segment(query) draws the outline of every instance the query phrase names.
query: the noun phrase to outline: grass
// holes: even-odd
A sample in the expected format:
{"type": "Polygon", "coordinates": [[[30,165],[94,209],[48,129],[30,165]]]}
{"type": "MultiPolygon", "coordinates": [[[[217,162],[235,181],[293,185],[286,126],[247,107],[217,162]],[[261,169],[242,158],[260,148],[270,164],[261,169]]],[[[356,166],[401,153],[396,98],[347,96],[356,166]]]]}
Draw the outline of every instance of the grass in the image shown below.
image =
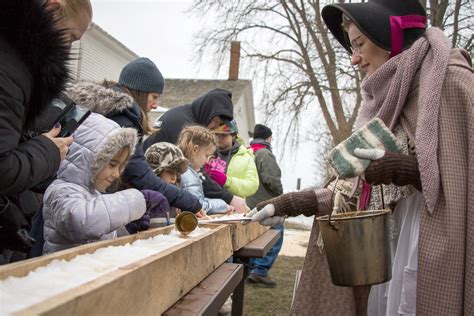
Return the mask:
{"type": "Polygon", "coordinates": [[[244,310],[244,315],[289,315],[293,293],[296,271],[302,269],[304,261],[304,257],[299,257],[279,256],[276,261],[269,274],[277,283],[276,288],[267,288],[259,284],[252,284],[246,283],[245,287],[244,310]]]}

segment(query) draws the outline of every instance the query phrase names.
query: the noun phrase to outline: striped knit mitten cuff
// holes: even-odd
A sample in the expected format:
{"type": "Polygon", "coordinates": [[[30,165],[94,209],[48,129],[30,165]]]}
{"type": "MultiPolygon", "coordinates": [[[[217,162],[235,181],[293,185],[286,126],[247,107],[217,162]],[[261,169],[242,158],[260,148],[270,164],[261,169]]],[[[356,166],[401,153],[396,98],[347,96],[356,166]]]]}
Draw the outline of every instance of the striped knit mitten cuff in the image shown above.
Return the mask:
{"type": "Polygon", "coordinates": [[[421,180],[416,157],[392,152],[386,152],[382,158],[372,161],[364,172],[366,181],[373,185],[384,184],[394,184],[398,186],[413,185],[417,190],[421,191],[421,180]]]}
{"type": "Polygon", "coordinates": [[[304,190],[306,191],[295,192],[284,194],[272,199],[262,202],[258,203],[256,207],[259,210],[268,204],[273,204],[275,207],[275,216],[297,216],[301,214],[307,216],[311,216],[316,214],[318,210],[318,201],[317,196],[314,190],[304,190]]]}

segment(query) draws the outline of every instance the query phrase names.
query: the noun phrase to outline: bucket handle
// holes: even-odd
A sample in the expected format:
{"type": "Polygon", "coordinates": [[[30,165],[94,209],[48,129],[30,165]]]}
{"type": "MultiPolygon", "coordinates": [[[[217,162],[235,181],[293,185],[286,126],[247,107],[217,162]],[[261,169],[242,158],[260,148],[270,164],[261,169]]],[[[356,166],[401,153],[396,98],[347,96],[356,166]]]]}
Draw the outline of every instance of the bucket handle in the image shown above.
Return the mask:
{"type": "MultiPolygon", "coordinates": [[[[383,209],[385,209],[385,205],[383,189],[383,186],[384,185],[380,184],[380,191],[382,206],[383,209]]],[[[334,188],[334,189],[331,196],[331,200],[334,201],[337,184],[339,180],[339,176],[337,176],[335,181],[334,188]]],[[[334,210],[334,208],[330,213],[328,218],[328,222],[330,226],[334,229],[336,229],[334,221],[331,221],[331,217],[334,210]]]]}

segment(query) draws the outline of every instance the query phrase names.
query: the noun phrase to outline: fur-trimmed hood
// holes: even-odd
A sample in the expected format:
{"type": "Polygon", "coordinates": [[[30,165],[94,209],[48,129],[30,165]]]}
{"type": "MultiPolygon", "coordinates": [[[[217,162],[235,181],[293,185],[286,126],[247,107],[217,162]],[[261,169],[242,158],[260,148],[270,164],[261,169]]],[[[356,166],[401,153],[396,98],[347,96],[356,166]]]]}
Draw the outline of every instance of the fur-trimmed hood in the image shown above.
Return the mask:
{"type": "MultiPolygon", "coordinates": [[[[62,42],[61,31],[54,27],[55,19],[52,13],[48,11],[41,0],[6,0],[0,2],[0,39],[7,43],[12,51],[12,55],[24,63],[28,71],[32,83],[30,87],[31,93],[26,96],[27,104],[25,104],[25,125],[29,126],[37,115],[42,112],[49,102],[58,96],[60,92],[64,90],[65,84],[69,78],[69,71],[67,64],[69,57],[69,47],[62,42]]],[[[21,84],[28,86],[25,82],[21,84]]]]}
{"type": "Polygon", "coordinates": [[[121,90],[121,89],[118,85],[114,85],[109,82],[105,82],[102,84],[86,81],[81,81],[68,85],[66,92],[69,97],[77,103],[89,109],[93,112],[108,117],[121,113],[127,110],[133,110],[135,102],[131,96],[121,90]]]}
{"type": "Polygon", "coordinates": [[[124,147],[128,147],[130,152],[129,157],[134,153],[137,136],[135,130],[131,128],[122,128],[115,122],[93,112],[79,127],[74,134],[74,141],[70,148],[66,159],[62,162],[56,178],[80,185],[94,192],[94,182],[95,178],[101,169],[124,147]]]}

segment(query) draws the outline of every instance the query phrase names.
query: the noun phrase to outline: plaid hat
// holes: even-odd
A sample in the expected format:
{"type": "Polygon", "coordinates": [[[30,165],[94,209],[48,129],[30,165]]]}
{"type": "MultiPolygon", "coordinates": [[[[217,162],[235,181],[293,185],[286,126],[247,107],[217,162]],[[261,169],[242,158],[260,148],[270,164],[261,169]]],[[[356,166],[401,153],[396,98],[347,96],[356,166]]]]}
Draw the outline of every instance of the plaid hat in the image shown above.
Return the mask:
{"type": "Polygon", "coordinates": [[[145,153],[146,159],[153,170],[158,176],[163,170],[173,171],[179,174],[183,174],[187,170],[188,166],[188,161],[184,156],[182,152],[176,145],[166,142],[160,142],[154,144],[147,149],[145,153]]]}
{"type": "Polygon", "coordinates": [[[149,59],[144,57],[140,57],[128,63],[122,70],[119,77],[119,83],[124,86],[132,89],[144,92],[162,94],[164,89],[165,82],[161,73],[155,64],[149,59]]]}
{"type": "Polygon", "coordinates": [[[215,129],[212,130],[213,133],[226,134],[234,134],[238,133],[238,129],[236,121],[234,120],[231,121],[227,119],[221,117],[221,121],[222,120],[224,124],[221,125],[215,129]]]}

